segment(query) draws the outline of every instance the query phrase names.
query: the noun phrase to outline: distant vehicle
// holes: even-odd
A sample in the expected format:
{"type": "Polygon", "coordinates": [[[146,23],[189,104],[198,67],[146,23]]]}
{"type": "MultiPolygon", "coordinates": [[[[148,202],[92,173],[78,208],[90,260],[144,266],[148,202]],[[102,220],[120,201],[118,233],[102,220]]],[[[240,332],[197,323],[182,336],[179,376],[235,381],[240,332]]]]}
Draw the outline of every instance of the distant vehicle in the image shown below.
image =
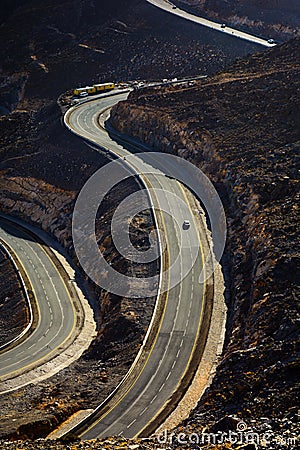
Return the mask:
{"type": "Polygon", "coordinates": [[[111,90],[115,88],[115,84],[113,83],[103,83],[101,84],[97,84],[90,86],[83,87],[81,88],[77,88],[73,90],[74,95],[80,96],[82,97],[86,96],[90,94],[94,94],[103,91],[107,91],[111,90]],[[82,94],[86,93],[85,94],[87,95],[80,95],[82,94]]]}
{"type": "Polygon", "coordinates": [[[183,225],[183,229],[189,229],[190,225],[190,224],[189,220],[184,220],[183,225]]]}
{"type": "Polygon", "coordinates": [[[119,82],[121,83],[118,83],[118,88],[124,89],[127,88],[127,84],[123,82],[119,82]]]}
{"type": "Polygon", "coordinates": [[[271,44],[275,44],[275,40],[273,39],[268,39],[268,41],[267,42],[271,44]]]}
{"type": "Polygon", "coordinates": [[[95,84],[94,87],[95,87],[97,92],[101,91],[105,91],[114,89],[115,86],[114,83],[104,83],[100,84],[95,84]]]}
{"type": "Polygon", "coordinates": [[[78,95],[81,97],[85,97],[88,96],[88,93],[86,92],[82,92],[78,95]]]}
{"type": "Polygon", "coordinates": [[[85,89],[88,94],[92,94],[96,93],[96,87],[94,86],[89,86],[85,87],[85,89]]]}
{"type": "Polygon", "coordinates": [[[226,28],[226,24],[224,23],[222,23],[221,26],[221,28],[226,28]]]}
{"type": "Polygon", "coordinates": [[[173,4],[172,9],[176,9],[178,8],[174,5],[173,4]]]}

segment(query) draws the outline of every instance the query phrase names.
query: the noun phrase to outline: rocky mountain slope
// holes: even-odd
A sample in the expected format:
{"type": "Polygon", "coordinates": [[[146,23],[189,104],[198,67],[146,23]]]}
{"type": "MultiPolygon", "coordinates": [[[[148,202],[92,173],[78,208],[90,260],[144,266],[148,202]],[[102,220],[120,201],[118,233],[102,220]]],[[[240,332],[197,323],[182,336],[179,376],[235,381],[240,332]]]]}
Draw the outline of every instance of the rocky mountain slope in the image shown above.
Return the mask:
{"type": "MultiPolygon", "coordinates": [[[[229,39],[224,40],[208,31],[176,19],[141,0],[101,2],[87,0],[61,1],[14,0],[6,3],[6,9],[1,9],[0,42],[0,133],[1,137],[0,156],[0,181],[1,211],[16,215],[41,227],[53,236],[73,255],[71,236],[71,224],[72,210],[77,193],[91,174],[108,161],[105,157],[82,144],[61,126],[61,113],[56,101],[61,93],[76,86],[99,81],[162,78],[213,72],[239,56],[252,52],[259,47],[229,39]]],[[[109,296],[89,284],[99,330],[99,336],[90,350],[80,361],[47,382],[1,398],[2,413],[0,434],[4,436],[37,437],[46,435],[52,428],[78,409],[94,407],[117,384],[133,359],[149,322],[154,299],[145,299],[139,303],[109,296]]],[[[120,189],[115,192],[110,208],[104,209],[99,219],[99,228],[104,230],[104,241],[109,232],[105,224],[122,197],[120,189]]],[[[153,225],[151,216],[144,215],[140,224],[144,229],[153,225]]],[[[124,195],[139,187],[133,181],[123,188],[124,195]]],[[[137,229],[136,239],[142,243],[144,231],[137,229]]],[[[110,258],[115,257],[113,248],[109,248],[110,258]]],[[[122,267],[125,262],[117,259],[117,263],[122,267]]],[[[110,239],[105,242],[110,247],[110,239]]]]}
{"type": "Polygon", "coordinates": [[[112,113],[112,124],[120,131],[133,136],[161,150],[181,156],[196,164],[213,180],[225,204],[228,224],[228,243],[223,263],[227,274],[227,297],[229,313],[224,354],[211,388],[207,391],[194,412],[184,425],[184,431],[198,431],[228,415],[234,415],[244,420],[248,425],[255,423],[259,426],[265,421],[272,430],[296,429],[298,417],[297,395],[299,391],[297,372],[299,368],[297,341],[299,337],[299,319],[300,269],[298,226],[300,201],[299,128],[299,60],[300,40],[296,39],[266,52],[240,61],[226,71],[197,83],[197,87],[181,87],[162,90],[148,90],[132,93],[128,100],[117,105],[112,113]]]}
{"type": "MultiPolygon", "coordinates": [[[[169,88],[162,92],[154,89],[133,93],[128,101],[120,104],[113,113],[113,123],[120,131],[129,133],[165,151],[172,152],[188,159],[203,169],[213,180],[225,204],[229,231],[229,240],[223,263],[227,279],[227,300],[230,312],[227,327],[227,337],[223,357],[212,385],[207,391],[188,420],[175,430],[175,434],[183,433],[222,432],[237,431],[238,418],[243,420],[248,428],[262,437],[267,432],[272,444],[268,448],[294,448],[298,419],[298,364],[297,341],[299,334],[299,313],[298,309],[299,287],[299,242],[297,232],[299,209],[299,110],[298,106],[299,72],[298,61],[299,41],[297,40],[239,62],[226,71],[200,82],[194,87],[169,88]],[[154,134],[150,132],[154,127],[161,132],[154,134]]],[[[53,416],[58,404],[63,414],[70,413],[78,408],[72,387],[63,396],[61,390],[65,388],[61,380],[54,379],[54,383],[59,383],[56,392],[50,382],[32,390],[40,416],[36,425],[40,435],[51,427],[50,410],[53,416]]],[[[3,449],[21,445],[34,448],[89,448],[162,448],[156,438],[145,442],[125,441],[121,438],[84,444],[73,442],[60,444],[52,442],[1,444],[3,449]]],[[[87,386],[87,377],[81,364],[77,364],[77,379],[81,386],[87,386]]],[[[25,423],[21,430],[23,436],[29,435],[33,425],[25,423]]],[[[169,448],[190,448],[177,442],[175,437],[169,448]]],[[[25,396],[18,394],[14,401],[18,409],[25,396]]],[[[88,357],[83,364],[90,369],[95,360],[88,357]]],[[[108,372],[100,365],[103,386],[108,372]]],[[[75,374],[73,369],[62,374],[69,380],[75,374]]],[[[227,444],[214,447],[222,449],[231,447],[227,444]]],[[[87,388],[84,394],[90,399],[91,393],[87,388]]]]}
{"type": "MultiPolygon", "coordinates": [[[[106,4],[89,0],[57,1],[14,0],[0,11],[0,55],[1,61],[0,84],[0,135],[1,210],[33,222],[50,233],[73,255],[70,226],[74,200],[82,185],[95,170],[107,162],[105,157],[85,146],[63,129],[60,122],[61,115],[56,103],[58,95],[72,87],[98,81],[162,78],[198,74],[209,74],[221,69],[237,58],[256,51],[258,47],[187,23],[162,12],[143,1],[125,2],[114,0],[106,4]]],[[[249,179],[240,181],[237,174],[237,162],[243,153],[239,146],[240,130],[245,128],[245,146],[252,136],[252,125],[260,123],[253,110],[243,111],[247,83],[258,82],[266,60],[257,56],[248,62],[201,84],[194,90],[167,92],[159,97],[155,91],[137,101],[146,103],[140,110],[135,98],[128,104],[132,117],[138,116],[141,129],[145,119],[157,120],[155,110],[157,106],[163,111],[164,98],[176,106],[172,123],[164,118],[156,123],[165,133],[164,143],[155,135],[149,137],[147,126],[144,133],[133,129],[127,130],[169,151],[173,148],[173,123],[178,122],[176,138],[180,137],[179,154],[200,162],[209,171],[213,168],[218,185],[228,200],[228,213],[232,220],[231,246],[227,252],[235,255],[232,269],[231,303],[237,291],[236,306],[228,333],[228,349],[247,347],[239,317],[246,317],[252,301],[252,292],[248,294],[252,276],[252,254],[243,241],[251,229],[245,234],[244,215],[232,207],[234,200],[246,208],[252,185],[248,186],[253,177],[250,161],[244,172],[250,171],[249,179]],[[233,108],[232,103],[236,87],[240,110],[234,125],[224,119],[233,108]],[[178,123],[180,102],[185,103],[185,115],[178,123]],[[195,142],[200,145],[208,151],[202,155],[195,150],[195,142]],[[227,159],[232,155],[232,161],[228,166],[228,181],[222,181],[227,173],[227,159]],[[243,197],[243,183],[247,183],[247,196],[243,197]],[[239,306],[242,293],[245,297],[242,310],[239,306]],[[236,341],[229,336],[236,327],[236,341]],[[220,104],[223,89],[227,100],[220,104]],[[194,102],[185,99],[196,94],[194,102]],[[197,116],[188,117],[188,110],[197,116]],[[227,146],[222,148],[223,135],[227,146]],[[252,122],[245,121],[248,114],[252,122]],[[253,67],[258,73],[253,77],[253,67]]],[[[109,296],[89,284],[99,327],[99,334],[92,348],[78,362],[50,380],[1,397],[1,436],[27,438],[45,436],[51,429],[77,410],[94,406],[110,392],[126,371],[140,344],[150,318],[154,299],[144,299],[144,303],[109,296]]],[[[276,71],[276,62],[270,61],[270,78],[266,78],[265,87],[256,87],[257,99],[268,93],[264,114],[271,117],[273,92],[278,106],[282,101],[279,88],[286,75],[293,86],[295,73],[293,66],[296,53],[278,51],[285,62],[269,92],[269,80],[276,71]]],[[[286,116],[278,116],[279,129],[274,123],[264,144],[264,125],[260,125],[261,148],[272,147],[271,132],[281,141],[287,133],[293,133],[294,108],[289,100],[285,107],[291,109],[289,126],[285,128],[286,116]]],[[[109,231],[105,225],[122,196],[139,188],[133,180],[112,195],[111,208],[105,207],[100,213],[98,225],[107,238],[109,231]]],[[[285,154],[292,158],[293,144],[285,150],[284,145],[274,149],[274,162],[267,177],[273,175],[278,193],[287,184],[286,177],[279,186],[275,168],[281,173],[285,154]]],[[[288,305],[292,294],[281,297],[286,284],[280,284],[280,294],[276,301],[288,305]]],[[[268,221],[267,215],[253,221],[253,233],[261,220],[265,231],[268,221]]],[[[264,320],[271,326],[270,319],[259,308],[257,314],[264,330],[264,320]]],[[[294,320],[294,303],[290,303],[286,320],[287,324],[294,320]]],[[[220,417],[224,413],[225,400],[218,409],[210,397],[209,402],[220,417]]],[[[144,215],[141,223],[144,229],[152,226],[151,215],[144,215]]],[[[266,194],[274,202],[276,192],[266,181],[266,194]]],[[[251,319],[250,315],[245,336],[253,343],[251,319]]],[[[126,111],[119,109],[118,122],[120,126],[126,111]]],[[[256,153],[254,167],[259,167],[262,156],[256,153]]],[[[108,251],[111,258],[116,257],[108,239],[108,251]]],[[[221,383],[219,379],[212,392],[219,392],[221,383]]],[[[273,299],[271,295],[262,301],[262,307],[273,299]]],[[[124,262],[120,258],[117,262],[125,271],[124,262]]],[[[278,224],[282,213],[280,204],[278,208],[278,224]]],[[[279,349],[285,358],[285,348],[283,344],[279,349]]],[[[284,334],[288,325],[280,322],[284,334]]],[[[286,192],[290,192],[294,185],[291,181],[286,192]]],[[[289,401],[288,392],[281,402],[289,401]]],[[[1,443],[0,448],[8,448],[9,444],[1,443]]],[[[293,230],[293,220],[286,230],[293,230]]],[[[138,228],[136,240],[142,239],[138,228]]],[[[283,89],[286,101],[291,99],[283,89]]],[[[263,243],[257,248],[263,254],[263,243]]],[[[255,208],[255,195],[250,205],[255,208]]],[[[278,317],[283,312],[278,305],[278,317]]],[[[292,268],[295,255],[291,253],[292,268]]],[[[281,274],[281,263],[276,267],[281,274]]],[[[226,376],[229,368],[224,364],[226,376]]],[[[234,386],[238,374],[235,370],[234,386]]],[[[201,422],[193,418],[198,427],[201,422]]],[[[247,215],[247,227],[251,221],[247,215]]],[[[24,443],[26,449],[32,444],[24,443]]],[[[228,403],[231,397],[226,393],[228,403]]]]}
{"type": "Polygon", "coordinates": [[[125,3],[119,0],[108,2],[93,2],[89,0],[64,0],[58,3],[54,0],[47,0],[41,3],[33,0],[14,2],[17,7],[8,9],[9,13],[0,27],[0,56],[1,62],[0,85],[0,113],[7,114],[15,109],[32,114],[42,106],[57,98],[65,90],[95,82],[125,80],[144,78],[150,79],[212,72],[238,56],[245,55],[258,47],[229,38],[224,39],[208,30],[178,20],[169,14],[161,12],[143,0],[131,0],[125,3]]]}

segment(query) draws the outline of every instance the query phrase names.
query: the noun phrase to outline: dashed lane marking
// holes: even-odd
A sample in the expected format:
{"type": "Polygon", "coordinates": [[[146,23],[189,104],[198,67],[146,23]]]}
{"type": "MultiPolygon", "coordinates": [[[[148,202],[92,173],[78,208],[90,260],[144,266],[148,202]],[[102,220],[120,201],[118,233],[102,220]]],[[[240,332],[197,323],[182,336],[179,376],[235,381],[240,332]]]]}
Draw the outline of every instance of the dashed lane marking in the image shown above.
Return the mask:
{"type": "Polygon", "coordinates": [[[131,427],[136,421],[138,419],[134,419],[127,427],[127,429],[131,427]]]}

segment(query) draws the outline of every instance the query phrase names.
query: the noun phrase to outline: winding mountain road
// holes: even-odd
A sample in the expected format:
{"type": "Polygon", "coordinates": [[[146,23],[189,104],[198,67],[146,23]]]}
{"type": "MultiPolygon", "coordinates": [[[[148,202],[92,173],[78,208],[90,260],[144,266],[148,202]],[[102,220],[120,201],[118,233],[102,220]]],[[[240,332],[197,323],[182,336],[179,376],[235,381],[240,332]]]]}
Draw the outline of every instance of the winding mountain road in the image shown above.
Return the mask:
{"type": "MultiPolygon", "coordinates": [[[[136,151],[136,145],[117,143],[99,123],[103,123],[108,114],[108,108],[129,96],[127,92],[82,104],[70,109],[65,116],[65,123],[70,130],[87,141],[103,148],[121,158],[138,173],[145,174],[148,167],[150,172],[140,177],[147,187],[164,190],[164,197],[159,200],[168,205],[169,214],[165,213],[162,206],[160,213],[164,229],[170,266],[177,258],[180,241],[176,224],[183,224],[184,220],[190,220],[190,228],[182,234],[186,251],[181,252],[180,262],[176,269],[179,279],[187,266],[190,270],[180,283],[168,290],[163,315],[155,341],[138,376],[123,396],[116,401],[112,398],[109,408],[102,415],[102,408],[88,420],[74,430],[85,439],[90,439],[112,435],[123,435],[130,438],[141,434],[159,415],[187,372],[199,337],[205,305],[206,286],[198,282],[203,263],[202,248],[195,217],[200,211],[194,211],[181,184],[176,180],[165,176],[162,166],[157,170],[157,162],[141,152],[133,155],[129,150],[136,151]],[[183,211],[173,194],[188,206],[183,211]],[[192,255],[192,248],[197,250],[196,263],[192,255]]],[[[170,275],[163,282],[170,283],[170,275]]],[[[157,199],[152,198],[152,204],[156,204],[157,199]]],[[[163,268],[162,277],[166,276],[163,268]]]]}
{"type": "MultiPolygon", "coordinates": [[[[64,279],[53,261],[54,256],[50,257],[35,235],[15,222],[0,217],[0,238],[14,253],[25,271],[34,294],[37,307],[35,327],[29,335],[14,347],[0,353],[0,392],[6,392],[6,380],[13,380],[11,391],[34,380],[34,376],[25,383],[18,384],[23,375],[50,361],[72,343],[80,331],[77,327],[80,323],[74,304],[74,296],[67,285],[67,275],[64,279]]],[[[50,370],[49,376],[54,372],[50,370]]]]}
{"type": "MultiPolygon", "coordinates": [[[[115,95],[85,102],[69,110],[65,117],[65,122],[70,130],[91,144],[102,148],[124,160],[140,177],[145,186],[161,190],[165,196],[159,200],[167,206],[167,214],[150,191],[150,205],[155,205],[161,212],[154,212],[157,222],[163,225],[167,249],[169,267],[177,260],[182,235],[185,249],[181,254],[179,262],[176,266],[176,275],[181,281],[173,287],[170,274],[165,266],[162,271],[163,282],[169,286],[164,303],[163,311],[157,334],[138,375],[122,395],[115,400],[111,398],[104,412],[101,406],[77,428],[82,438],[87,439],[117,435],[128,437],[142,436],[145,431],[160,424],[163,418],[163,411],[189,370],[204,323],[207,289],[207,285],[198,283],[204,260],[202,244],[203,240],[196,219],[195,203],[191,203],[183,186],[176,180],[165,175],[163,166],[156,167],[156,161],[139,153],[132,154],[130,150],[137,151],[137,143],[123,143],[120,137],[117,142],[111,138],[103,126],[109,110],[114,104],[127,98],[129,92],[122,92],[115,95]],[[178,225],[187,220],[191,223],[189,229],[182,233],[178,233],[178,225]],[[188,207],[183,210],[178,204],[177,197],[188,207]],[[190,250],[197,248],[197,259],[190,250]],[[186,275],[185,267],[191,268],[186,275]]],[[[73,336],[77,321],[77,316],[68,286],[50,257],[32,233],[10,221],[0,218],[0,237],[17,256],[30,282],[37,302],[38,318],[35,328],[30,335],[16,346],[0,353],[0,382],[16,378],[48,361],[64,347],[66,342],[73,336]]],[[[188,13],[176,7],[167,0],[146,0],[152,5],[182,18],[225,34],[267,47],[273,47],[275,43],[188,13]]]]}

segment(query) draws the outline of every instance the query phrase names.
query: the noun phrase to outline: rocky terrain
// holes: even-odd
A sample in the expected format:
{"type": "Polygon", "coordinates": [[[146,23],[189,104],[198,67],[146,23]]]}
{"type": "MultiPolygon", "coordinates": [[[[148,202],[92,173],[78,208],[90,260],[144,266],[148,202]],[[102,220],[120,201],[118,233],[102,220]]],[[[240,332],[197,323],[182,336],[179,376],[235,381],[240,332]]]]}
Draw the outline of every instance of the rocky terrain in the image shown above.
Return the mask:
{"type": "Polygon", "coordinates": [[[228,245],[223,261],[227,278],[227,297],[229,312],[224,355],[211,388],[206,392],[198,406],[183,427],[190,432],[200,430],[229,415],[240,417],[248,424],[259,423],[264,419],[271,430],[296,429],[299,417],[297,404],[299,357],[297,342],[299,335],[299,241],[298,237],[299,197],[299,64],[298,58],[300,43],[298,39],[268,51],[238,62],[228,70],[198,83],[196,87],[181,87],[132,93],[127,101],[118,104],[112,115],[112,124],[120,131],[131,135],[161,150],[184,157],[205,171],[214,182],[225,204],[228,224],[228,245]]]}
{"type": "MultiPolygon", "coordinates": [[[[209,31],[177,20],[142,1],[123,2],[115,0],[105,5],[85,0],[63,1],[58,3],[53,0],[38,3],[32,0],[16,0],[7,4],[7,8],[0,16],[0,52],[1,62],[0,85],[0,136],[1,211],[16,215],[44,229],[56,239],[74,256],[71,238],[71,217],[75,198],[83,184],[97,169],[107,162],[105,155],[93,151],[67,132],[61,125],[61,112],[56,102],[61,93],[76,86],[99,81],[161,78],[214,72],[238,57],[257,50],[257,46],[216,37],[209,31]]],[[[44,436],[55,426],[77,410],[93,407],[110,392],[126,372],[141,342],[151,315],[154,299],[145,299],[139,303],[110,296],[88,283],[99,330],[99,335],[91,349],[78,362],[50,380],[1,397],[0,435],[29,438],[44,436]]],[[[126,193],[132,192],[139,187],[133,180],[127,186],[119,187],[112,196],[110,205],[105,204],[100,212],[98,228],[107,247],[108,258],[115,261],[123,271],[132,270],[122,260],[117,258],[111,244],[107,224],[114,208],[126,193]]],[[[136,230],[136,244],[146,245],[144,230],[152,227],[152,217],[145,214],[136,230]]]]}
{"type": "Polygon", "coordinates": [[[27,113],[28,120],[38,109],[56,99],[61,93],[78,85],[90,84],[94,82],[139,79],[150,79],[210,73],[236,58],[254,51],[257,46],[217,35],[206,29],[176,19],[141,0],[132,0],[125,3],[119,0],[114,0],[105,6],[101,3],[88,0],[61,1],[59,4],[53,0],[46,0],[37,6],[33,0],[24,1],[18,0],[15,5],[0,27],[0,39],[4,45],[0,45],[1,72],[0,77],[0,107],[3,115],[15,110],[27,113]]]}
{"type": "Polygon", "coordinates": [[[225,1],[215,0],[175,0],[174,3],[180,7],[198,15],[222,22],[242,30],[253,32],[259,35],[278,40],[281,42],[300,35],[299,20],[299,5],[297,0],[288,1],[288,3],[284,0],[229,0],[225,1]]]}
{"type": "MultiPolygon", "coordinates": [[[[0,434],[33,438],[47,435],[53,427],[77,410],[95,407],[115,386],[126,373],[136,354],[146,331],[154,303],[154,298],[133,300],[110,295],[87,281],[98,327],[98,335],[91,348],[79,361],[52,378],[35,386],[29,386],[12,394],[1,396],[1,411],[0,434]]],[[[67,132],[63,130],[57,120],[47,138],[47,143],[43,149],[31,154],[8,159],[2,162],[1,193],[1,206],[3,212],[16,215],[44,229],[66,248],[76,262],[71,236],[71,220],[76,194],[79,188],[90,175],[108,160],[100,153],[90,150],[67,132]],[[58,145],[52,144],[51,137],[58,131],[62,137],[58,145]]],[[[108,261],[114,261],[114,266],[125,273],[134,269],[119,256],[111,244],[109,223],[114,210],[122,199],[140,187],[135,180],[129,179],[110,193],[99,209],[96,227],[98,231],[99,244],[104,249],[108,261]]],[[[144,229],[151,229],[153,217],[145,212],[132,230],[132,242],[142,248],[146,243],[144,229]]],[[[140,266],[135,269],[144,273],[156,271],[156,267],[146,267],[140,266]]],[[[32,143],[31,128],[25,138],[32,143]]],[[[7,285],[6,290],[14,286],[7,285]]]]}
{"type": "MultiPolygon", "coordinates": [[[[297,206],[296,125],[298,110],[296,106],[296,65],[298,41],[273,50],[268,58],[258,54],[193,87],[132,94],[130,101],[115,110],[114,125],[166,151],[172,151],[197,163],[210,174],[227,206],[230,238],[224,263],[227,269],[228,301],[232,313],[229,321],[225,355],[214,383],[183,430],[199,430],[228,414],[236,414],[247,422],[266,416],[265,427],[292,429],[297,413],[295,402],[295,355],[297,276],[296,216],[299,211],[297,206]],[[162,132],[156,135],[149,133],[149,122],[162,132]],[[276,408],[282,413],[277,424],[273,415],[276,408]],[[246,94],[251,91],[251,102],[246,94]]],[[[103,154],[93,151],[63,129],[57,99],[61,93],[77,85],[109,80],[149,79],[212,73],[223,70],[235,59],[257,51],[259,47],[223,36],[176,19],[141,1],[122,2],[115,0],[105,5],[87,0],[53,1],[16,0],[7,4],[7,9],[0,14],[1,60],[0,85],[0,168],[1,210],[33,222],[51,234],[74,256],[70,228],[74,201],[84,181],[108,160],[103,154]]],[[[93,301],[99,332],[93,346],[79,361],[51,379],[1,397],[0,435],[7,439],[43,437],[73,412],[95,406],[112,390],[127,370],[141,342],[151,315],[154,299],[145,299],[142,303],[109,295],[87,282],[93,301]]],[[[108,223],[114,209],[125,195],[139,188],[135,180],[115,190],[99,212],[98,228],[109,257],[125,272],[130,269],[110,245],[108,223]]],[[[61,448],[131,448],[154,448],[157,442],[129,443],[120,440],[103,443],[62,443],[61,448]]],[[[12,443],[1,441],[0,448],[57,448],[54,442],[12,443]]],[[[136,230],[135,244],[145,245],[144,230],[152,227],[152,216],[144,214],[136,230]]]]}

